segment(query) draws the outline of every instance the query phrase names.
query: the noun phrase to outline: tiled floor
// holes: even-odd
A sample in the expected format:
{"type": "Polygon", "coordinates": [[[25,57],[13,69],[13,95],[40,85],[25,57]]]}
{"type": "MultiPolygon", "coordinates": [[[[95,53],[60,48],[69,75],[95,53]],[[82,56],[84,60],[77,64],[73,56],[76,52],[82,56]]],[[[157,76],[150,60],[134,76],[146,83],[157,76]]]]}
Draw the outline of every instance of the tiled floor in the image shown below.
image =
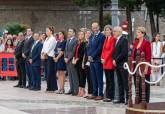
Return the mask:
{"type": "MultiPolygon", "coordinates": [[[[105,103],[101,101],[96,101],[86,100],[86,99],[73,96],[63,95],[58,95],[54,93],[45,93],[46,84],[44,81],[42,84],[42,91],[30,91],[26,89],[17,88],[13,88],[13,86],[18,82],[14,81],[0,81],[0,105],[1,107],[6,107],[5,110],[7,110],[7,108],[10,112],[12,109],[17,110],[31,114],[125,114],[125,110],[126,106],[124,105],[115,105],[111,103],[105,103]]],[[[164,101],[165,103],[165,88],[156,87],[152,87],[151,90],[151,100],[152,102],[159,101],[164,101]]],[[[0,110],[0,114],[11,114],[9,113],[3,113],[1,112],[5,109],[3,108],[3,110],[0,110]]],[[[11,113],[14,114],[25,114],[20,112],[16,113],[11,113]]],[[[66,84],[66,89],[68,89],[68,87],[66,84]]]]}

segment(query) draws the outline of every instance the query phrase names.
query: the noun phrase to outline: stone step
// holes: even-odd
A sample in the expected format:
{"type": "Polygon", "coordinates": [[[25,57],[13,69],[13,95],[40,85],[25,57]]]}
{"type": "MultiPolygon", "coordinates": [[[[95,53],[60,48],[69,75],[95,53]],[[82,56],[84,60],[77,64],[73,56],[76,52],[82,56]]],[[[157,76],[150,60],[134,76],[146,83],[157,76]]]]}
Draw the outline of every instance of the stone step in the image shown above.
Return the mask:
{"type": "Polygon", "coordinates": [[[0,114],[31,114],[29,113],[28,113],[16,110],[7,108],[0,106],[0,114]]]}

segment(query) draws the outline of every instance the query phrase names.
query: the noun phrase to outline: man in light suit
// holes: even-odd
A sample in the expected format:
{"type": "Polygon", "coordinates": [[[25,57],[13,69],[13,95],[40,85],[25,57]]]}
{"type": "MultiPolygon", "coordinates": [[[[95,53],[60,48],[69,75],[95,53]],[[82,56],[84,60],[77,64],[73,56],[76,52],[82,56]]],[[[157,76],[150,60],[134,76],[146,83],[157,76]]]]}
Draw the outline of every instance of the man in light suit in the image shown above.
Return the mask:
{"type": "Polygon", "coordinates": [[[35,33],[33,36],[34,40],[34,42],[31,49],[30,54],[29,61],[31,65],[32,69],[32,80],[33,84],[31,90],[36,90],[34,91],[41,90],[41,68],[40,70],[41,66],[41,57],[40,59],[41,52],[43,45],[40,41],[39,37],[39,33],[35,33]]]}
{"type": "Polygon", "coordinates": [[[101,100],[103,99],[103,67],[101,61],[101,55],[104,42],[105,38],[105,36],[100,32],[99,28],[99,24],[96,22],[95,21],[92,25],[92,29],[93,33],[90,38],[89,41],[89,48],[88,57],[88,61],[90,61],[90,65],[92,81],[93,85],[93,92],[92,96],[88,97],[88,99],[101,100]]]}
{"type": "Polygon", "coordinates": [[[32,77],[31,64],[29,62],[29,56],[32,45],[34,41],[32,35],[33,33],[31,28],[28,28],[26,32],[26,36],[23,48],[22,52],[22,56],[25,60],[25,64],[26,74],[28,78],[28,84],[27,88],[31,88],[32,84],[32,77]]]}
{"type": "Polygon", "coordinates": [[[69,75],[70,88],[69,92],[66,94],[72,94],[73,96],[78,94],[79,81],[78,78],[77,72],[75,67],[72,63],[72,59],[73,59],[76,47],[78,40],[77,42],[77,38],[75,38],[76,30],[74,29],[69,29],[68,32],[68,39],[66,44],[65,55],[64,54],[66,64],[67,64],[68,75],[69,75]]]}
{"type": "Polygon", "coordinates": [[[116,70],[118,84],[119,92],[119,100],[113,102],[116,103],[123,103],[127,104],[128,102],[128,72],[123,68],[123,64],[126,62],[128,62],[128,41],[124,35],[122,35],[122,28],[117,26],[118,27],[114,27],[113,32],[114,36],[116,39],[116,43],[113,54],[113,63],[116,68],[115,70],[116,70]]]}

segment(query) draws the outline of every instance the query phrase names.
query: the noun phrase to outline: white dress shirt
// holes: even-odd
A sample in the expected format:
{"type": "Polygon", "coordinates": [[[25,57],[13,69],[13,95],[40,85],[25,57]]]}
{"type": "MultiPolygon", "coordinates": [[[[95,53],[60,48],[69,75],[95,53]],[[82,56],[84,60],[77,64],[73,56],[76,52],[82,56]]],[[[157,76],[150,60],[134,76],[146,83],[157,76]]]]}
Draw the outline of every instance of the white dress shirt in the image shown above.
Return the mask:
{"type": "Polygon", "coordinates": [[[34,41],[34,44],[32,45],[31,52],[32,52],[34,48],[37,44],[39,41],[40,40],[34,41]]]}
{"type": "Polygon", "coordinates": [[[119,37],[118,35],[116,42],[115,46],[116,46],[118,42],[122,35],[120,35],[119,37]]]}
{"type": "Polygon", "coordinates": [[[54,50],[56,46],[57,42],[54,36],[53,35],[51,36],[44,41],[43,47],[41,53],[44,53],[51,57],[54,57],[54,50]]]}

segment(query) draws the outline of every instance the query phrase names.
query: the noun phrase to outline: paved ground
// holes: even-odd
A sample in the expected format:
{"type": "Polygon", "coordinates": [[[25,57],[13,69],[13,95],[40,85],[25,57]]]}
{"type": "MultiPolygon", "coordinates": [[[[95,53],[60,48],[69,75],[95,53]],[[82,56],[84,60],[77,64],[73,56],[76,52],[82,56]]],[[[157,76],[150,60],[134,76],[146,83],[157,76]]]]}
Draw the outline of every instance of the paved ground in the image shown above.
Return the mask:
{"type": "MultiPolygon", "coordinates": [[[[14,81],[0,81],[0,114],[10,114],[11,111],[12,113],[13,114],[125,114],[125,107],[127,106],[121,105],[115,105],[111,103],[105,103],[101,101],[95,102],[97,101],[90,101],[83,98],[76,97],[64,95],[58,95],[54,93],[47,93],[45,92],[46,84],[44,81],[42,84],[42,90],[40,91],[34,92],[36,91],[30,91],[26,89],[14,88],[12,87],[18,82],[14,81]]],[[[152,87],[151,90],[151,102],[162,101],[160,102],[164,101],[165,103],[165,88],[157,87],[152,87]]],[[[65,88],[68,89],[68,83],[65,88]]]]}

